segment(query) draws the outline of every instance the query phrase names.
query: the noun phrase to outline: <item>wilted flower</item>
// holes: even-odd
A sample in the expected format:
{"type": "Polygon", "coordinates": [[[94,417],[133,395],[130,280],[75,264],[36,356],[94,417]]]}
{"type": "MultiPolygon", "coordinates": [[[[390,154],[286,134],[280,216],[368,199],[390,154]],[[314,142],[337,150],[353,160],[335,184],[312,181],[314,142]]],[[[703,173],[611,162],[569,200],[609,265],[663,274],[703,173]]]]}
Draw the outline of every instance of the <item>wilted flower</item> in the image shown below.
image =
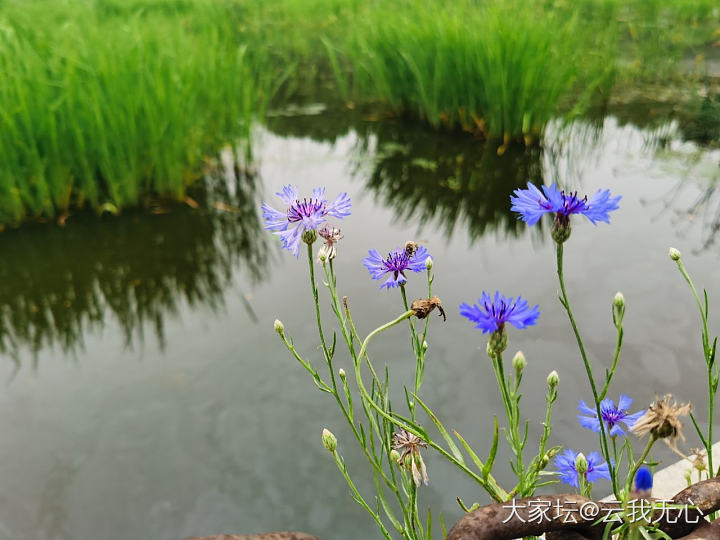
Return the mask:
{"type": "MultiPolygon", "coordinates": [[[[607,398],[602,400],[600,404],[600,411],[602,419],[610,436],[627,436],[619,423],[625,424],[626,427],[631,429],[635,423],[645,412],[644,410],[629,415],[628,410],[632,403],[632,399],[624,395],[620,395],[617,407],[612,400],[607,398]]],[[[597,416],[597,411],[587,406],[585,402],[581,400],[578,407],[581,412],[589,416],[578,415],[578,419],[581,425],[596,432],[600,432],[600,423],[597,416]]]]}
{"type": "MultiPolygon", "coordinates": [[[[579,454],[571,449],[566,449],[555,458],[555,465],[563,482],[579,488],[579,474],[576,468],[576,464],[579,454]]],[[[586,457],[587,469],[584,475],[587,482],[594,482],[602,478],[610,479],[610,473],[607,465],[602,459],[598,452],[591,452],[586,457]]]]}
{"type": "Polygon", "coordinates": [[[685,440],[682,430],[682,423],[679,416],[684,416],[689,414],[691,410],[691,404],[677,405],[669,393],[661,400],[657,399],[652,403],[643,416],[637,420],[631,429],[637,436],[643,436],[649,433],[654,437],[665,439],[665,442],[673,449],[677,452],[677,439],[685,440]]]}
{"type": "Polygon", "coordinates": [[[688,459],[693,463],[693,468],[699,471],[703,471],[707,469],[706,457],[707,453],[705,449],[693,448],[689,454],[694,457],[688,459]]]}
{"type": "Polygon", "coordinates": [[[282,247],[292,252],[295,256],[299,256],[299,246],[304,233],[312,231],[314,234],[326,220],[327,215],[341,219],[350,215],[351,202],[347,193],[342,193],[330,204],[325,196],[325,188],[321,187],[314,189],[310,198],[299,199],[296,186],[286,185],[282,190],[276,194],[286,206],[284,213],[275,209],[266,204],[262,204],[263,216],[265,223],[265,229],[272,231],[281,238],[282,247]]]}
{"type": "Polygon", "coordinates": [[[529,307],[527,302],[519,296],[515,300],[511,297],[507,298],[498,291],[493,298],[483,291],[478,304],[470,305],[464,302],[460,306],[460,314],[476,324],[476,328],[482,329],[484,334],[503,330],[506,323],[510,323],[520,330],[535,324],[540,313],[539,306],[529,307]]]}
{"type": "Polygon", "coordinates": [[[425,319],[436,307],[441,315],[445,321],[446,319],[446,314],[442,306],[441,300],[436,295],[431,298],[425,299],[418,299],[412,302],[410,308],[414,313],[415,316],[420,319],[425,319]]]}
{"type": "Polygon", "coordinates": [[[344,237],[340,229],[326,224],[324,224],[318,231],[319,236],[324,239],[324,244],[320,249],[318,255],[318,260],[333,260],[336,256],[336,249],[335,245],[344,237]]]}
{"type": "Polygon", "coordinates": [[[374,280],[379,280],[388,275],[388,279],[380,286],[381,290],[384,287],[388,289],[403,285],[407,280],[406,271],[421,272],[426,270],[426,261],[429,255],[427,249],[412,242],[408,242],[405,249],[397,248],[389,253],[387,257],[383,258],[377,250],[369,250],[369,256],[362,261],[374,280]]]}
{"type": "Polygon", "coordinates": [[[411,472],[415,485],[419,487],[421,483],[428,484],[428,477],[425,465],[420,452],[420,448],[427,448],[427,443],[415,435],[403,429],[400,429],[394,433],[392,441],[392,450],[399,453],[397,463],[408,468],[411,472]]]}

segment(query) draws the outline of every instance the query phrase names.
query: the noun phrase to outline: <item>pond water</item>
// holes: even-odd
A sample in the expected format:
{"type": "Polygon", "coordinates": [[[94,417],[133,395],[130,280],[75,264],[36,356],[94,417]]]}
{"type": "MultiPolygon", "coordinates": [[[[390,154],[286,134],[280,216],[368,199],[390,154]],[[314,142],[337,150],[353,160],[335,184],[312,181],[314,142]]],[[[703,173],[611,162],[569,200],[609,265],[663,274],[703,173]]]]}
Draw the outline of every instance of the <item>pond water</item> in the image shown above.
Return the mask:
{"type": "MultiPolygon", "coordinates": [[[[434,133],[419,126],[355,114],[340,116],[316,106],[277,116],[256,137],[257,174],[240,178],[227,166],[197,198],[201,209],[157,207],[157,215],[130,214],[117,218],[72,217],[66,226],[30,226],[0,235],[0,344],[5,352],[0,397],[0,539],[67,540],[123,539],[174,540],[197,534],[298,529],[326,538],[363,539],[378,537],[373,524],[354,501],[319,438],[323,426],[336,433],[352,474],[367,494],[366,467],[331,399],[317,391],[304,370],[289,355],[273,330],[273,320],[280,317],[300,350],[319,367],[306,260],[297,261],[261,228],[257,206],[286,183],[297,183],[302,193],[323,184],[331,195],[346,190],[353,199],[353,215],[342,223],[345,236],[336,264],[341,294],[347,295],[361,334],[402,312],[398,291],[379,291],[360,262],[370,247],[384,252],[414,238],[426,246],[435,259],[435,289],[448,313],[447,323],[433,317],[423,395],[441,418],[486,454],[492,417],[502,410],[481,334],[457,313],[460,302],[474,302],[483,290],[520,294],[542,307],[538,326],[510,333],[509,355],[522,348],[527,357],[523,402],[533,438],[540,432],[547,372],[557,368],[561,379],[551,442],[586,451],[595,449],[596,437],[576,425],[577,400],[590,398],[587,382],[567,321],[558,302],[553,247],[546,228],[529,230],[510,215],[508,197],[515,187],[554,180],[587,193],[606,187],[624,197],[609,226],[577,221],[566,249],[567,287],[597,371],[609,364],[615,340],[610,305],[618,289],[627,297],[625,348],[611,398],[627,392],[639,408],[666,391],[696,403],[699,419],[706,419],[704,370],[694,301],[667,253],[669,245],[680,249],[696,283],[709,289],[713,323],[720,308],[720,254],[715,242],[720,222],[720,152],[686,140],[688,124],[671,121],[642,126],[622,114],[550,129],[544,151],[508,148],[502,156],[469,137],[434,133]]],[[[456,495],[468,503],[488,501],[480,491],[435,456],[427,454],[431,485],[421,493],[421,503],[443,511],[448,525],[460,517],[456,495]]],[[[377,366],[387,363],[396,382],[408,381],[412,362],[404,327],[379,336],[371,346],[377,366]]],[[[500,483],[511,483],[506,453],[495,464],[500,483]]],[[[423,280],[410,278],[410,296],[422,296],[423,280]]],[[[661,449],[655,456],[670,463],[672,456],[661,449]]],[[[687,428],[689,446],[700,446],[687,428]]],[[[337,367],[348,366],[348,359],[340,356],[337,367]]]]}

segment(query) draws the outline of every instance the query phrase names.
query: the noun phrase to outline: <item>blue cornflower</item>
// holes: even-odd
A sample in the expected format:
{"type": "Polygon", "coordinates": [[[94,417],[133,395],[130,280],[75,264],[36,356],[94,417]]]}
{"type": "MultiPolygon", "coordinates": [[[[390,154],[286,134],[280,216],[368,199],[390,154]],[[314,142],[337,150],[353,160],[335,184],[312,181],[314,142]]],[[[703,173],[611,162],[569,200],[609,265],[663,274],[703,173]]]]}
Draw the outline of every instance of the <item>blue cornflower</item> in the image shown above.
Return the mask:
{"type": "Polygon", "coordinates": [[[350,214],[351,202],[348,194],[344,192],[338,195],[333,202],[329,203],[325,196],[325,188],[321,187],[314,189],[310,198],[299,199],[296,186],[286,185],[282,190],[276,194],[286,206],[286,210],[282,212],[274,209],[267,204],[262,204],[263,216],[265,223],[265,229],[272,231],[281,238],[282,248],[291,251],[297,258],[299,254],[299,248],[303,235],[307,231],[317,231],[320,225],[326,222],[326,217],[330,216],[342,219],[350,214]]]}
{"type": "Polygon", "coordinates": [[[635,491],[640,493],[647,494],[652,490],[653,482],[653,478],[652,473],[649,467],[643,464],[638,470],[635,476],[634,482],[635,484],[635,491]]]}
{"type": "Polygon", "coordinates": [[[426,261],[429,256],[427,249],[412,242],[408,242],[408,247],[404,249],[397,248],[389,253],[387,257],[383,258],[377,250],[369,250],[369,256],[364,259],[363,263],[374,280],[380,280],[387,274],[388,278],[380,287],[390,289],[404,284],[407,280],[405,273],[408,270],[415,272],[420,272],[426,270],[426,261]]]}
{"type": "MultiPolygon", "coordinates": [[[[579,453],[571,449],[566,449],[555,458],[555,465],[560,475],[562,482],[569,484],[579,489],[579,479],[575,464],[579,453]]],[[[589,482],[594,482],[602,478],[610,480],[610,475],[608,465],[603,460],[598,452],[591,452],[586,457],[588,468],[584,478],[589,482]]]]}
{"type": "Polygon", "coordinates": [[[486,333],[502,332],[506,323],[512,323],[516,328],[521,329],[535,324],[540,313],[538,304],[530,309],[527,302],[519,295],[516,300],[511,297],[507,298],[498,292],[495,293],[494,299],[489,295],[484,290],[478,304],[470,305],[464,302],[460,306],[460,314],[476,324],[476,328],[481,329],[486,333]]]}
{"type": "MultiPolygon", "coordinates": [[[[628,410],[632,403],[632,399],[624,395],[620,395],[617,407],[612,400],[608,398],[602,400],[600,404],[600,413],[607,430],[611,436],[627,436],[619,423],[623,423],[627,428],[631,428],[635,423],[645,412],[644,410],[629,415],[628,410]]],[[[585,402],[581,400],[578,407],[581,412],[589,416],[578,415],[578,419],[581,425],[596,432],[600,432],[600,423],[597,416],[597,411],[587,406],[585,402]]]]}
{"type": "Polygon", "coordinates": [[[599,190],[588,200],[587,196],[580,198],[576,192],[570,193],[558,190],[554,182],[550,187],[542,185],[542,191],[529,182],[527,189],[516,189],[511,197],[512,206],[511,210],[520,213],[520,218],[530,225],[536,224],[544,213],[555,213],[556,222],[568,226],[570,214],[583,214],[594,224],[600,221],[609,223],[609,213],[619,208],[618,203],[622,196],[612,198],[609,190],[599,190]]]}

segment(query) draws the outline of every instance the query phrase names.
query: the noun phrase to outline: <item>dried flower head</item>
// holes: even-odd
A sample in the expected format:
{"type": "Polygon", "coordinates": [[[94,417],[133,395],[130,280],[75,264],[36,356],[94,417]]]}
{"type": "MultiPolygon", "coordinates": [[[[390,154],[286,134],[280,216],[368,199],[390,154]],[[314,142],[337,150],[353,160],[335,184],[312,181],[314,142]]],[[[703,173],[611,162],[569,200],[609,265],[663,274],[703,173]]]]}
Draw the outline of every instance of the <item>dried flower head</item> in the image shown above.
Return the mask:
{"type": "Polygon", "coordinates": [[[335,258],[337,253],[336,250],[336,245],[344,236],[339,228],[338,228],[325,224],[318,231],[318,235],[324,239],[324,245],[319,249],[318,258],[320,261],[325,260],[331,260],[335,258]]]}
{"type": "Polygon", "coordinates": [[[643,436],[649,433],[654,437],[663,439],[673,450],[677,451],[677,439],[685,440],[682,430],[683,425],[679,418],[689,414],[691,410],[691,404],[687,403],[683,405],[679,405],[673,400],[672,395],[668,394],[661,400],[658,398],[651,404],[643,416],[638,419],[634,424],[631,429],[637,436],[643,436]]]}
{"type": "Polygon", "coordinates": [[[415,435],[403,429],[400,429],[394,433],[392,443],[392,450],[399,452],[399,457],[397,463],[407,468],[411,471],[415,485],[419,487],[421,483],[428,484],[428,477],[426,468],[420,452],[420,448],[427,448],[427,443],[415,435]]]}
{"type": "Polygon", "coordinates": [[[420,319],[425,319],[436,307],[445,322],[446,320],[446,315],[444,309],[442,308],[441,301],[436,295],[431,298],[427,299],[418,299],[412,302],[410,309],[413,311],[415,316],[420,319]]]}
{"type": "Polygon", "coordinates": [[[693,468],[699,471],[703,471],[707,469],[706,454],[707,454],[706,450],[698,448],[692,448],[688,459],[692,462],[693,468]]]}

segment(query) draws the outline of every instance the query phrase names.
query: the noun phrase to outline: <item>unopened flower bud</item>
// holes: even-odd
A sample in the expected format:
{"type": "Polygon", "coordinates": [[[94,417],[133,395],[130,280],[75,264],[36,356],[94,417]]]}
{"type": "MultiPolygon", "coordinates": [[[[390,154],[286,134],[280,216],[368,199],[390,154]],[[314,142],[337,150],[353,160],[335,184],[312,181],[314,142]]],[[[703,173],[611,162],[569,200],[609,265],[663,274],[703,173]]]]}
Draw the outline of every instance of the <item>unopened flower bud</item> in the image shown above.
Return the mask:
{"type": "Polygon", "coordinates": [[[390,453],[390,459],[394,462],[398,464],[401,456],[400,453],[396,450],[392,449],[390,453]]]}
{"type": "Polygon", "coordinates": [[[681,259],[681,255],[680,251],[675,248],[670,247],[669,252],[669,256],[673,261],[677,261],[681,259]]]}
{"type": "Polygon", "coordinates": [[[326,252],[323,248],[321,248],[318,254],[318,259],[320,262],[324,262],[327,261],[328,256],[326,252]]]}
{"type": "Polygon", "coordinates": [[[278,319],[277,318],[274,322],[274,329],[277,333],[282,334],[284,331],[284,324],[278,319]]]}
{"type": "Polygon", "coordinates": [[[428,345],[427,341],[424,340],[422,344],[422,350],[425,351],[428,349],[428,345]]]}
{"type": "Polygon", "coordinates": [[[323,446],[327,450],[331,452],[335,452],[337,445],[337,440],[333,433],[327,429],[323,429],[322,435],[321,437],[323,446]]]}
{"type": "Polygon", "coordinates": [[[312,244],[316,241],[317,237],[317,231],[313,229],[307,229],[303,232],[302,237],[302,241],[307,244],[310,245],[312,244]]]}
{"type": "Polygon", "coordinates": [[[346,378],[346,373],[344,369],[342,368],[340,368],[338,372],[339,375],[342,380],[345,380],[346,378]]]}
{"type": "Polygon", "coordinates": [[[622,323],[625,311],[625,300],[623,295],[621,292],[617,292],[613,300],[613,320],[615,325],[618,326],[622,323]]]}
{"type": "Polygon", "coordinates": [[[527,362],[525,357],[522,351],[518,351],[513,358],[512,362],[514,368],[517,372],[521,372],[527,366],[527,362]]]}
{"type": "Polygon", "coordinates": [[[432,257],[428,256],[425,261],[425,266],[427,270],[431,270],[433,266],[433,261],[432,257]]]}
{"type": "Polygon", "coordinates": [[[557,387],[559,383],[559,376],[556,370],[552,370],[554,371],[551,371],[547,378],[547,383],[548,387],[553,389],[557,387]]]}
{"type": "Polygon", "coordinates": [[[575,460],[575,468],[578,474],[583,475],[587,472],[588,468],[588,463],[586,458],[583,453],[578,453],[575,460]]]}

